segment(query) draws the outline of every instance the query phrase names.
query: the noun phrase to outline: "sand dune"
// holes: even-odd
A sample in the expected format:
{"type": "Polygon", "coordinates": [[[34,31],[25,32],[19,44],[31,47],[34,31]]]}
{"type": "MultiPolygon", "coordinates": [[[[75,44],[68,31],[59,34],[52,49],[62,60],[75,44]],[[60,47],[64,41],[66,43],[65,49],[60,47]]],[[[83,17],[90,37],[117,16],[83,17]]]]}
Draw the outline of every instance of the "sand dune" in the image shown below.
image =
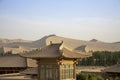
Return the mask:
{"type": "Polygon", "coordinates": [[[95,40],[95,39],[91,41],[76,40],[74,39],[67,38],[56,36],[50,36],[52,37],[48,37],[46,40],[46,44],[48,45],[50,41],[52,41],[56,43],[56,42],[60,42],[63,41],[64,43],[64,45],[68,46],[73,49],[81,50],[85,51],[84,50],[88,52],[89,51],[120,51],[120,43],[107,43],[100,41],[95,40]]]}
{"type": "Polygon", "coordinates": [[[21,46],[25,47],[36,48],[42,47],[46,46],[46,39],[52,35],[48,36],[44,36],[44,37],[40,39],[35,41],[31,41],[21,42],[17,41],[19,42],[14,42],[14,41],[3,43],[5,42],[1,43],[0,42],[0,47],[9,47],[13,48],[21,46]]]}
{"type": "Polygon", "coordinates": [[[3,43],[15,43],[20,42],[18,43],[23,42],[29,42],[31,41],[20,39],[4,39],[0,38],[0,44],[3,43]]]}
{"type": "Polygon", "coordinates": [[[21,42],[23,41],[18,42],[20,41],[14,42],[15,41],[8,42],[10,41],[6,42],[0,42],[0,47],[6,47],[10,49],[11,49],[11,47],[14,52],[14,48],[16,52],[16,50],[20,51],[20,50],[19,49],[21,49],[21,50],[26,50],[28,48],[30,50],[36,48],[45,47],[45,46],[50,44],[50,40],[51,41],[54,43],[59,43],[63,41],[63,45],[69,47],[71,49],[85,51],[87,52],[92,51],[120,51],[120,43],[118,42],[113,43],[109,43],[103,42],[95,39],[89,40],[91,41],[78,40],[67,38],[54,35],[48,35],[50,36],[45,36],[42,38],[38,40],[34,41],[25,41],[21,42]],[[22,47],[22,49],[20,48],[21,45],[22,47]],[[18,48],[18,49],[15,49],[18,48]]]}

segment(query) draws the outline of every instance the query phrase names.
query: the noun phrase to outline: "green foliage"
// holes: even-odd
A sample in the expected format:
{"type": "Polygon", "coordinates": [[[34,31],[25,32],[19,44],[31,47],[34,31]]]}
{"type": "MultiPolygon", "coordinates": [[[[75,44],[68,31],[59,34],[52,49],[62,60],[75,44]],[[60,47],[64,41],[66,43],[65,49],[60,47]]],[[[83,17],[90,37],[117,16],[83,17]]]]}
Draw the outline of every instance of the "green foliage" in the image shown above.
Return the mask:
{"type": "Polygon", "coordinates": [[[100,51],[95,51],[97,52],[92,52],[93,56],[92,54],[92,57],[81,59],[83,60],[78,62],[80,63],[77,65],[90,66],[109,66],[114,65],[118,63],[120,63],[120,51],[116,52],[100,51]]]}
{"type": "Polygon", "coordinates": [[[120,80],[120,77],[116,77],[115,80],[120,80]]]}
{"type": "Polygon", "coordinates": [[[118,59],[118,64],[120,64],[120,59],[118,59]]]}
{"type": "Polygon", "coordinates": [[[97,80],[103,80],[103,77],[99,76],[98,75],[97,80]]]}
{"type": "Polygon", "coordinates": [[[114,77],[110,77],[105,80],[120,80],[120,77],[116,77],[112,78],[114,77]]]}
{"type": "Polygon", "coordinates": [[[87,75],[83,74],[77,74],[77,80],[88,80],[88,75],[86,74],[87,75]]]}
{"type": "MultiPolygon", "coordinates": [[[[91,74],[85,74],[79,73],[78,75],[77,73],[76,80],[105,80],[102,76],[99,76],[91,74]]],[[[120,80],[120,77],[116,77],[114,78],[110,77],[107,79],[106,80],[120,80]]]]}
{"type": "Polygon", "coordinates": [[[103,80],[105,79],[100,76],[98,76],[90,74],[79,74],[81,73],[77,74],[77,78],[75,79],[80,80],[103,80]]]}
{"type": "Polygon", "coordinates": [[[111,78],[110,76],[109,80],[113,80],[112,76],[111,78]]]}

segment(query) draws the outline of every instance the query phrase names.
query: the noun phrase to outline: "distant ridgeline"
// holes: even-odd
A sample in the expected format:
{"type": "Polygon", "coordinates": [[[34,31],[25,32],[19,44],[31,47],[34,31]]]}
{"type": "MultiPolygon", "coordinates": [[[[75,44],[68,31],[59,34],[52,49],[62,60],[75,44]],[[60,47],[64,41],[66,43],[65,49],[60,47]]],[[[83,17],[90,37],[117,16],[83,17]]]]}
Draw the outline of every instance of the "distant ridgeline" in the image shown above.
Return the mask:
{"type": "Polygon", "coordinates": [[[79,61],[78,65],[85,66],[109,66],[117,64],[120,64],[120,51],[113,52],[105,51],[94,51],[96,52],[92,52],[92,57],[86,58],[83,59],[79,61]]]}

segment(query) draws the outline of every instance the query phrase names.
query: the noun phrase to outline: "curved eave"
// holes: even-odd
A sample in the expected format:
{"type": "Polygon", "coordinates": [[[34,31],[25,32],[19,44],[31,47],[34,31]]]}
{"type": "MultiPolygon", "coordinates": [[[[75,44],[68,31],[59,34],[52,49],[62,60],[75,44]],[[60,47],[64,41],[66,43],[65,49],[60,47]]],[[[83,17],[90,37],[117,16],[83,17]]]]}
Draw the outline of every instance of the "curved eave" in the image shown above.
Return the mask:
{"type": "MultiPolygon", "coordinates": [[[[78,56],[74,56],[62,55],[64,58],[69,58],[73,59],[86,58],[92,56],[90,55],[82,55],[78,53],[77,52],[78,56]]],[[[73,54],[74,54],[74,53],[73,52],[73,54]]]]}
{"type": "Polygon", "coordinates": [[[62,57],[67,58],[74,58],[72,59],[77,58],[81,58],[90,57],[91,55],[92,54],[80,51],[73,50],[63,46],[61,48],[60,45],[55,44],[51,44],[53,45],[50,45],[44,48],[39,51],[32,51],[25,54],[21,54],[21,56],[34,59],[47,58],[58,58],[62,57]]]}
{"type": "Polygon", "coordinates": [[[21,54],[21,56],[28,58],[36,59],[41,58],[59,58],[61,55],[61,51],[60,53],[59,48],[61,44],[51,44],[47,46],[43,48],[42,48],[39,50],[35,51],[31,51],[24,54],[21,54]]]}
{"type": "Polygon", "coordinates": [[[37,59],[52,59],[55,58],[53,59],[59,58],[61,57],[28,57],[26,58],[37,59]]]}
{"type": "Polygon", "coordinates": [[[20,55],[26,58],[38,59],[42,58],[40,59],[45,58],[59,58],[60,56],[61,55],[55,56],[57,55],[51,56],[53,55],[49,56],[38,56],[33,53],[33,55],[28,55],[30,54],[24,55],[20,55]]]}

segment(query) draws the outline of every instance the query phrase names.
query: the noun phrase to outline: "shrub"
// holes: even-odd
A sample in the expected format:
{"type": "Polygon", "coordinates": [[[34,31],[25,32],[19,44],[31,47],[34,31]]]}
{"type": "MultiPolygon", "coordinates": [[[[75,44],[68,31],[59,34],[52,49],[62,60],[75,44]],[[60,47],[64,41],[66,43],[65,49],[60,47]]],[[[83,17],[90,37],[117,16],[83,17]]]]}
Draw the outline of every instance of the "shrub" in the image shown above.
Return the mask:
{"type": "Polygon", "coordinates": [[[115,80],[120,80],[120,77],[116,77],[115,80]]]}
{"type": "Polygon", "coordinates": [[[100,76],[98,76],[90,74],[83,74],[79,73],[78,75],[77,73],[76,79],[79,80],[103,80],[105,79],[100,76]]]}

